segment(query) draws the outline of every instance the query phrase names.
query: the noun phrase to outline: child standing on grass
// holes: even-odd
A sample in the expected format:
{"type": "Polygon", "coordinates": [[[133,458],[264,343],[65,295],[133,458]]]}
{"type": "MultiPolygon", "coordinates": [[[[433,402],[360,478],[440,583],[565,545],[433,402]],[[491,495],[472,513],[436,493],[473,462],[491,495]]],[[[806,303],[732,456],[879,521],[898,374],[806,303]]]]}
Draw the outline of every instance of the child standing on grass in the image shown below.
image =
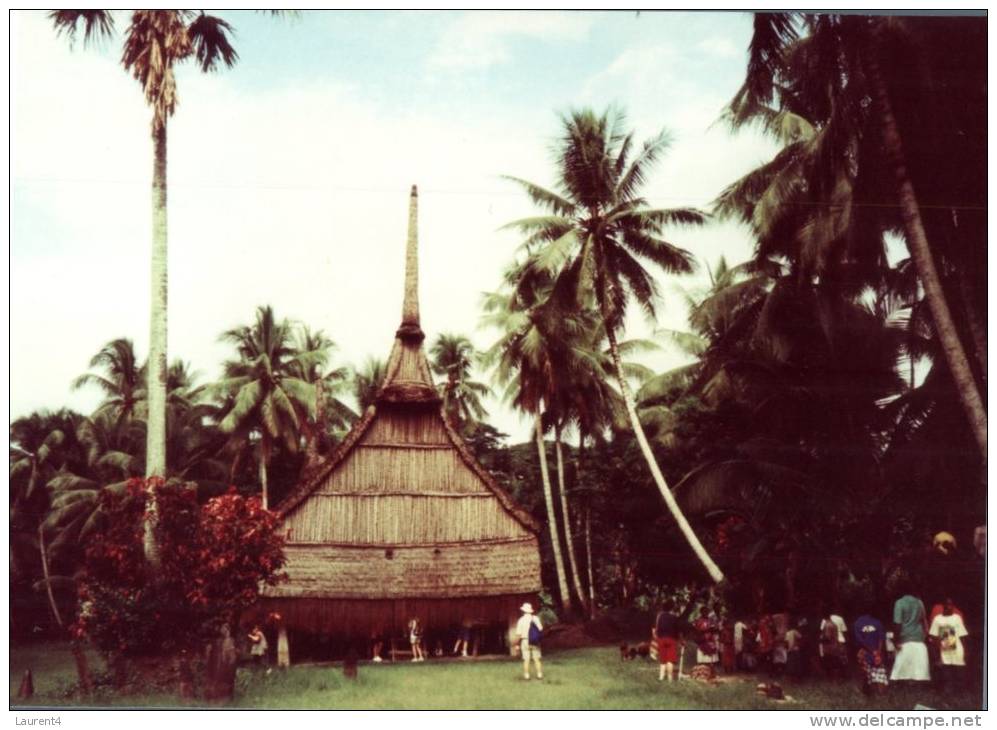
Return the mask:
{"type": "Polygon", "coordinates": [[[743,654],[745,646],[745,637],[748,632],[748,627],[743,618],[739,617],[734,624],[733,629],[733,636],[735,659],[735,665],[738,670],[744,670],[743,654]]]}
{"type": "Polygon", "coordinates": [[[854,628],[855,641],[858,646],[857,662],[862,674],[864,692],[868,694],[876,693],[881,694],[887,690],[888,682],[884,648],[885,644],[885,631],[881,622],[868,614],[864,614],[855,621],[854,628]]]}
{"type": "Polygon", "coordinates": [[[408,624],[409,637],[413,655],[411,661],[414,662],[421,662],[425,660],[424,654],[422,648],[422,628],[418,618],[413,617],[408,624]]]}
{"type": "Polygon", "coordinates": [[[266,656],[268,648],[268,643],[265,635],[257,623],[248,635],[251,644],[250,655],[254,665],[260,665],[265,663],[266,656]]]}
{"type": "Polygon", "coordinates": [[[741,656],[742,668],[748,672],[754,672],[758,666],[758,626],[756,621],[752,621],[746,627],[743,638],[743,648],[741,656]]]}
{"type": "Polygon", "coordinates": [[[721,666],[725,674],[733,674],[736,668],[737,654],[735,647],[734,628],[729,618],[721,622],[720,638],[721,656],[721,666]]]}
{"type": "Polygon", "coordinates": [[[785,635],[785,640],[787,655],[786,672],[788,676],[794,679],[801,679],[803,672],[802,635],[798,624],[793,624],[787,631],[785,635]]]}
{"type": "Polygon", "coordinates": [[[463,657],[468,657],[468,648],[471,640],[472,628],[473,625],[471,619],[464,618],[459,629],[458,638],[454,646],[453,651],[454,655],[460,655],[463,657]]]}
{"type": "Polygon", "coordinates": [[[820,624],[820,645],[821,659],[826,676],[830,678],[843,679],[846,673],[847,661],[846,638],[847,626],[841,616],[833,612],[825,615],[820,624]]]}

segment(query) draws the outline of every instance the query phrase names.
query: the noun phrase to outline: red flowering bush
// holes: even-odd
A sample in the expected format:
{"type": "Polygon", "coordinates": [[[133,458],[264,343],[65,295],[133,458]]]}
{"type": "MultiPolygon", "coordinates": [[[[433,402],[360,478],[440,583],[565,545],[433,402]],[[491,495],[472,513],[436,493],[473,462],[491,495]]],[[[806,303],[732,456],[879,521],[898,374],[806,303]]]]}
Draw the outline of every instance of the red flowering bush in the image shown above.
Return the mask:
{"type": "Polygon", "coordinates": [[[284,564],[283,539],[277,532],[277,515],[263,509],[258,498],[245,498],[233,491],[198,505],[194,485],[156,481],[160,566],[153,571],[145,560],[143,549],[145,510],[150,484],[141,478],[130,481],[124,494],[103,492],[100,505],[101,522],[87,546],[83,578],[80,583],[80,612],[73,629],[78,637],[89,637],[105,654],[127,656],[162,654],[192,648],[217,635],[221,624],[233,621],[241,611],[256,601],[260,584],[275,584],[284,577],[279,571],[284,564]]]}

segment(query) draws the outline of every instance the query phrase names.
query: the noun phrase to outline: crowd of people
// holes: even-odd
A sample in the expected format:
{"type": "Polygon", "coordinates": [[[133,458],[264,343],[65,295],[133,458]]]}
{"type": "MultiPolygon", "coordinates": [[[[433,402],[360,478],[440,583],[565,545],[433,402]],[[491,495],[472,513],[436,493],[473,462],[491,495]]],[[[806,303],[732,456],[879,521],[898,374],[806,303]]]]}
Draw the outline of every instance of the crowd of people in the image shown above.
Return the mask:
{"type": "Polygon", "coordinates": [[[944,688],[955,688],[966,683],[967,652],[964,639],[969,635],[962,612],[948,596],[926,611],[923,601],[909,589],[900,590],[885,623],[868,606],[848,622],[837,608],[819,606],[811,612],[779,611],[754,615],[724,611],[719,602],[689,603],[681,612],[674,601],[664,602],[652,628],[653,646],[659,662],[659,681],[678,681],[693,657],[684,655],[686,644],[695,645],[695,663],[687,675],[694,679],[712,680],[721,674],[758,673],[769,677],[796,680],[816,676],[840,680],[855,677],[865,692],[873,694],[886,692],[891,683],[934,682],[944,688]]]}
{"type": "MultiPolygon", "coordinates": [[[[854,676],[866,693],[883,694],[892,683],[934,681],[942,687],[956,689],[966,683],[967,649],[964,641],[969,635],[964,616],[951,597],[945,597],[928,612],[923,601],[908,586],[899,591],[885,623],[868,605],[849,622],[837,607],[817,606],[813,611],[778,611],[754,615],[728,610],[718,601],[688,601],[681,611],[675,600],[665,600],[654,622],[648,653],[659,662],[659,680],[673,682],[684,678],[683,669],[691,664],[689,678],[712,681],[722,674],[755,673],[772,678],[794,680],[815,677],[843,680],[854,676]]],[[[541,651],[543,628],[530,603],[523,603],[514,633],[515,648],[523,663],[523,679],[531,679],[531,663],[538,680],[543,678],[541,651]]],[[[433,656],[443,656],[448,649],[456,656],[476,655],[480,625],[467,619],[449,637],[456,640],[451,649],[439,638],[433,656]]],[[[420,619],[413,617],[405,628],[413,662],[426,661],[425,633],[420,619]]],[[[269,643],[258,625],[247,636],[253,663],[266,664],[269,643]]],[[[371,639],[372,661],[380,662],[385,643],[377,633],[371,639]]]]}

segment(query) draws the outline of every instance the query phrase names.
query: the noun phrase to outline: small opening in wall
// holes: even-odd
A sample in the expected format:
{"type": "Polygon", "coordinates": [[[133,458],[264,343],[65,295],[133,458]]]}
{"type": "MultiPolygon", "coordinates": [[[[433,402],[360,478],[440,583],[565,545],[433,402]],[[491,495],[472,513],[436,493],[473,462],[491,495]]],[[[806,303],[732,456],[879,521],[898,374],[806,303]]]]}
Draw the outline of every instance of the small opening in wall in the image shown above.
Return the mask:
{"type": "Polygon", "coordinates": [[[389,548],[385,550],[385,558],[388,559],[393,559],[394,555],[394,550],[389,548]]]}

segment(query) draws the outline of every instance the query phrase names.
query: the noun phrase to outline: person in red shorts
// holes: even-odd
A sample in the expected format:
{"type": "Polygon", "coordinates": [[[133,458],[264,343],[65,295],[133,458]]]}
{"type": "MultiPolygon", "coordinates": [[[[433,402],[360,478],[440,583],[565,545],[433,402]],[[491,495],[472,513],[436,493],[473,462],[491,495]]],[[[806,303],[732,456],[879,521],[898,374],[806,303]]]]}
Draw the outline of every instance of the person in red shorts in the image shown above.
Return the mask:
{"type": "Polygon", "coordinates": [[[681,619],[673,612],[674,602],[670,599],[665,601],[656,618],[653,634],[658,646],[659,668],[659,681],[664,681],[667,676],[668,681],[675,681],[675,667],[679,658],[678,645],[680,639],[679,624],[681,619]]]}

